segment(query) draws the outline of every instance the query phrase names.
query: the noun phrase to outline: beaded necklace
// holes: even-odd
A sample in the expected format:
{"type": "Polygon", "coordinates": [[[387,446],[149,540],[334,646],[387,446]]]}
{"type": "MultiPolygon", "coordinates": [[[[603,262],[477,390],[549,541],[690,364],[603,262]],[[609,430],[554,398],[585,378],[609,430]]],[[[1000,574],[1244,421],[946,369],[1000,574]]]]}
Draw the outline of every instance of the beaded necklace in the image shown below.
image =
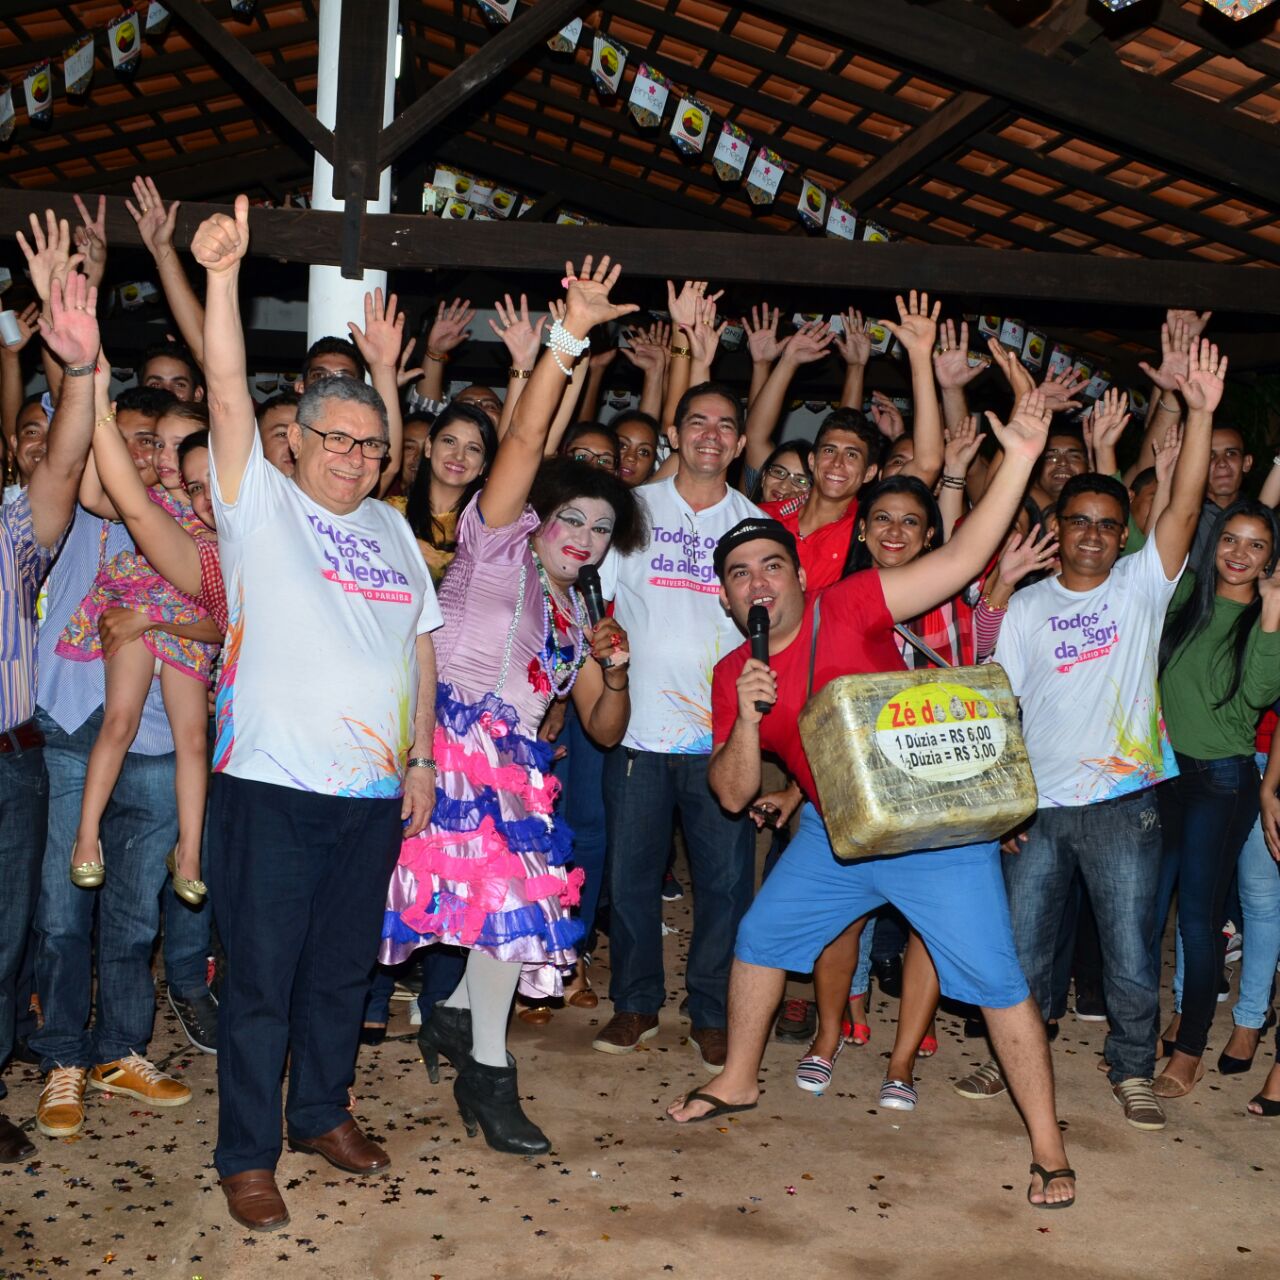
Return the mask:
{"type": "Polygon", "coordinates": [[[567,596],[573,609],[573,620],[563,614],[554,601],[551,585],[538,556],[530,549],[542,588],[544,624],[544,643],[537,657],[547,677],[553,699],[563,697],[571,691],[587,656],[581,600],[571,586],[567,596]],[[562,628],[569,643],[563,648],[556,643],[556,625],[558,615],[563,624],[562,628]],[[567,674],[567,682],[561,682],[567,674]]]}

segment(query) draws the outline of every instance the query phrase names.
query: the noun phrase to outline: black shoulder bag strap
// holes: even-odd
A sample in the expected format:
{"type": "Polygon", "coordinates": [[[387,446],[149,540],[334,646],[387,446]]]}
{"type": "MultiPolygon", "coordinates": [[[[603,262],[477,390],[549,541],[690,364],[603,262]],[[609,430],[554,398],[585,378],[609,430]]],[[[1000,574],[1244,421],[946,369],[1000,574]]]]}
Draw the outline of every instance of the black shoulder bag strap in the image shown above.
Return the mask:
{"type": "Polygon", "coordinates": [[[813,611],[813,622],[809,660],[806,694],[806,703],[811,699],[813,692],[814,672],[816,660],[816,653],[820,623],[820,597],[815,597],[813,611]]]}

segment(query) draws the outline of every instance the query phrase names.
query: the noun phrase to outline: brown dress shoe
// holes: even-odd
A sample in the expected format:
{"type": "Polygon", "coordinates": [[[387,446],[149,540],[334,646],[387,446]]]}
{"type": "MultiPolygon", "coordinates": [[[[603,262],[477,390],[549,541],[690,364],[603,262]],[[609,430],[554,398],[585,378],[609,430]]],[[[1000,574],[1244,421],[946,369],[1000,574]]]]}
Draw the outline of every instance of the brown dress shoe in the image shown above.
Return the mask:
{"type": "Polygon", "coordinates": [[[726,1063],[727,1049],[727,1030],[722,1027],[694,1027],[691,1032],[689,1039],[697,1049],[702,1062],[705,1068],[715,1074],[722,1072],[726,1063]]]}
{"type": "Polygon", "coordinates": [[[634,1051],[641,1042],[652,1038],[658,1034],[659,1022],[658,1016],[629,1012],[617,1012],[593,1041],[593,1048],[599,1051],[614,1054],[625,1054],[634,1051]]]}
{"type": "Polygon", "coordinates": [[[17,1163],[28,1159],[36,1154],[36,1147],[32,1144],[23,1131],[4,1117],[0,1115],[0,1163],[17,1163]]]}
{"type": "Polygon", "coordinates": [[[269,1169],[253,1169],[222,1178],[221,1185],[227,1200],[229,1214],[240,1225],[255,1231],[272,1231],[289,1223],[289,1214],[276,1184],[274,1171],[269,1169]]]}
{"type": "Polygon", "coordinates": [[[387,1168],[391,1162],[386,1152],[362,1133],[353,1120],[347,1119],[331,1131],[315,1137],[303,1139],[289,1135],[289,1146],[292,1151],[318,1154],[339,1169],[356,1174],[372,1174],[387,1168]]]}

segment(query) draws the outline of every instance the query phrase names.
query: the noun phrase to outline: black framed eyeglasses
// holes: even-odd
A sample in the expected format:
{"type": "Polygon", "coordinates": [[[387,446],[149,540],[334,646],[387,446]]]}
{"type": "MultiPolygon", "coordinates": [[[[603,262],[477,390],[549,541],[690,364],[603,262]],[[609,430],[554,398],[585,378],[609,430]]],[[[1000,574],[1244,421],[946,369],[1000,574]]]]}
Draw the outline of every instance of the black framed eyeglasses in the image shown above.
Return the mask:
{"type": "Polygon", "coordinates": [[[811,481],[809,476],[803,473],[793,473],[780,464],[771,464],[764,468],[764,475],[778,482],[790,481],[797,489],[804,490],[810,487],[811,481]]]}
{"type": "Polygon", "coordinates": [[[571,448],[568,456],[573,461],[602,468],[611,471],[617,470],[617,456],[611,451],[595,451],[584,445],[571,448]]]}
{"type": "Polygon", "coordinates": [[[375,438],[357,439],[343,432],[324,432],[303,423],[298,423],[303,429],[321,437],[323,448],[330,453],[340,455],[349,455],[358,444],[362,457],[372,460],[385,460],[390,454],[390,443],[385,438],[375,438]]]}

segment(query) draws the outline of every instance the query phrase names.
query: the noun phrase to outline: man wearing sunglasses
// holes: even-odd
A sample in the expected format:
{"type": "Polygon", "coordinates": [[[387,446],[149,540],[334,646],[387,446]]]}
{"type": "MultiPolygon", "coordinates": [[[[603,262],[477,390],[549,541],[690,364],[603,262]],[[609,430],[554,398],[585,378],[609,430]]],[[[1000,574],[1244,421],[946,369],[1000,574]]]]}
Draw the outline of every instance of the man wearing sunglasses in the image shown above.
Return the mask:
{"type": "MultiPolygon", "coordinates": [[[[1186,387],[1187,423],[1168,503],[1141,551],[1120,559],[1128,534],[1129,496],[1121,482],[1089,471],[1066,479],[1057,498],[1061,572],[1015,594],[1000,632],[996,655],[1020,700],[1024,737],[1040,795],[1038,811],[1029,829],[1005,841],[1004,873],[1019,961],[1044,1018],[1050,1014],[1055,943],[1072,877],[1078,868],[1097,918],[1110,1032],[1103,1050],[1114,1097],[1130,1126],[1151,1132],[1165,1127],[1165,1115],[1152,1087],[1159,984],[1150,953],[1162,843],[1154,786],[1178,772],[1164,724],[1157,681],[1159,645],[1163,623],[1194,537],[1209,466],[1212,413],[1222,386],[1216,350],[1193,356],[1186,387]]],[[[953,1086],[964,1096],[980,1100],[1006,1092],[998,1066],[990,1061],[953,1086]]]]}

